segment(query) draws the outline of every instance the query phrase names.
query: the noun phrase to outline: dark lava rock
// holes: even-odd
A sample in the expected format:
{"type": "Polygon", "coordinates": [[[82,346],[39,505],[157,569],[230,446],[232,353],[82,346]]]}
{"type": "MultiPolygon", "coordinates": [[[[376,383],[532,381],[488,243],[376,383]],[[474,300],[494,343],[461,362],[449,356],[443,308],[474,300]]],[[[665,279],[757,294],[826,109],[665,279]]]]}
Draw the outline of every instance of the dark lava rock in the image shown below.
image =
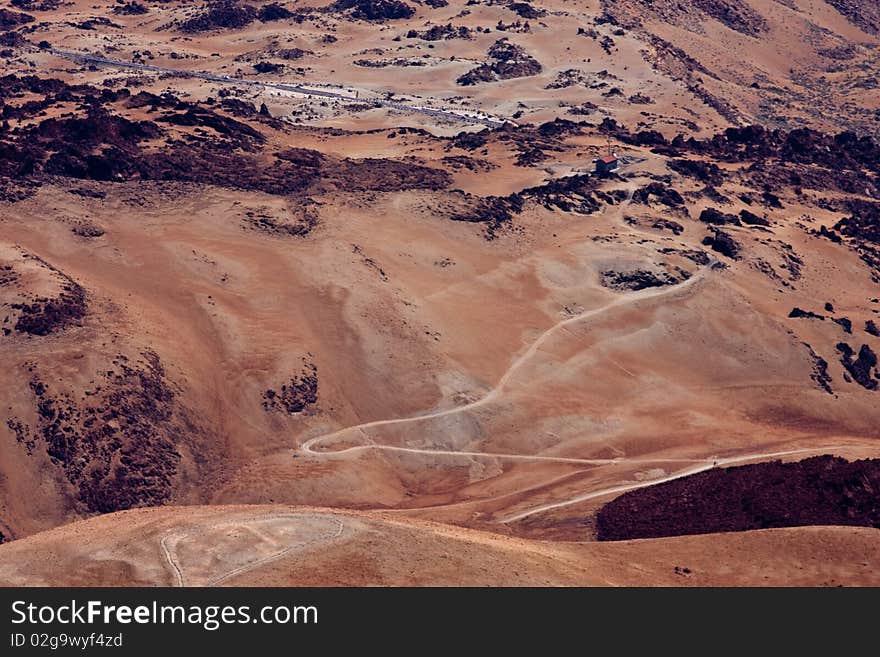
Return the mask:
{"type": "Polygon", "coordinates": [[[739,259],[739,254],[741,247],[739,243],[732,237],[728,234],[716,229],[713,234],[704,238],[702,244],[708,246],[713,250],[725,256],[735,260],[739,259]]]}
{"type": "Polygon", "coordinates": [[[352,10],[351,16],[358,19],[377,22],[388,20],[411,18],[415,13],[415,9],[411,6],[398,0],[338,0],[329,7],[336,11],[352,10]]]}
{"type": "Polygon", "coordinates": [[[14,327],[16,331],[36,336],[45,336],[80,322],[87,310],[86,291],[68,275],[39,257],[31,255],[29,257],[37,261],[44,267],[49,270],[63,282],[61,292],[54,298],[40,297],[29,302],[12,304],[12,308],[21,311],[14,327]]]}
{"type": "Polygon", "coordinates": [[[801,343],[807,348],[813,365],[810,377],[814,382],[828,394],[834,394],[830,385],[833,381],[828,371],[829,364],[825,359],[818,355],[808,343],[801,343]]]}
{"type": "MultiPolygon", "coordinates": [[[[597,197],[601,193],[595,190],[598,182],[593,176],[581,174],[554,179],[542,185],[521,190],[518,194],[521,198],[531,199],[551,210],[556,209],[566,212],[575,212],[581,214],[591,214],[601,209],[601,204],[597,197]]],[[[611,196],[600,200],[613,204],[623,199],[611,196]]]]}
{"type": "Polygon", "coordinates": [[[880,204],[857,199],[849,200],[848,206],[853,213],[852,217],[844,218],[834,225],[834,229],[849,237],[855,238],[876,244],[880,244],[880,204]]]}
{"type": "Polygon", "coordinates": [[[541,64],[521,47],[508,41],[506,37],[497,41],[487,50],[490,61],[473,69],[456,80],[457,84],[465,86],[473,85],[477,83],[531,76],[539,74],[542,70],[541,64]]]}
{"type": "Polygon", "coordinates": [[[681,235],[685,230],[683,226],[677,222],[664,218],[658,218],[651,223],[652,228],[659,230],[670,230],[675,236],[681,235]]]}
{"type": "MultiPolygon", "coordinates": [[[[8,48],[21,47],[29,44],[26,38],[17,32],[11,31],[0,33],[0,45],[10,47],[8,48]]],[[[8,54],[10,55],[3,55],[7,57],[11,57],[13,53],[8,54]]]]}
{"type": "Polygon", "coordinates": [[[600,281],[603,286],[618,290],[636,291],[648,288],[668,286],[678,284],[681,280],[664,272],[655,272],[644,270],[620,271],[608,270],[601,273],[600,281]]]}
{"type": "Polygon", "coordinates": [[[471,207],[466,211],[456,213],[450,216],[451,220],[486,224],[485,235],[487,240],[495,239],[500,231],[511,223],[514,215],[523,211],[524,203],[523,197],[519,194],[514,194],[504,197],[491,196],[487,197],[476,197],[466,194],[465,198],[471,202],[471,207]]]}
{"type": "Polygon", "coordinates": [[[317,367],[313,364],[307,362],[304,369],[299,375],[291,377],[290,381],[282,385],[279,391],[271,389],[265,391],[263,395],[263,408],[268,411],[282,411],[289,414],[298,413],[317,403],[318,387],[317,367]]]}
{"type": "Polygon", "coordinates": [[[830,230],[823,225],[821,225],[819,230],[817,234],[822,237],[824,237],[835,243],[842,243],[842,237],[837,233],[832,230],[830,230]]]}
{"type": "Polygon", "coordinates": [[[743,223],[749,225],[769,226],[771,224],[767,220],[745,209],[740,211],[740,218],[743,223]]]}
{"type": "Polygon", "coordinates": [[[521,17],[527,19],[535,19],[540,18],[546,15],[546,11],[542,9],[538,9],[526,2],[513,2],[508,5],[509,9],[517,14],[521,17]]]}
{"type": "Polygon", "coordinates": [[[735,225],[740,225],[740,221],[738,217],[734,215],[720,212],[720,211],[714,208],[705,208],[702,212],[699,218],[700,221],[707,224],[718,225],[726,225],[730,224],[735,225]]]}
{"type": "Polygon", "coordinates": [[[225,28],[230,29],[240,29],[252,23],[257,18],[257,10],[252,6],[240,3],[236,0],[217,0],[210,4],[199,14],[181,23],[180,28],[183,32],[196,33],[225,28]]]}
{"type": "MultiPolygon", "coordinates": [[[[833,228],[850,239],[849,244],[860,256],[863,261],[873,270],[875,282],[880,282],[880,203],[866,201],[859,199],[848,199],[846,205],[853,215],[839,221],[833,228]]],[[[831,237],[834,241],[841,242],[840,238],[834,239],[835,233],[820,230],[821,235],[831,237]]]]}
{"type": "Polygon", "coordinates": [[[253,64],[253,68],[259,73],[276,73],[283,70],[284,66],[280,64],[269,62],[261,61],[253,64]]]}
{"type": "Polygon", "coordinates": [[[246,118],[253,117],[257,112],[257,111],[253,103],[234,98],[223,98],[220,103],[221,107],[229,113],[240,118],[246,118]]]}
{"type": "Polygon", "coordinates": [[[782,209],[785,207],[781,202],[780,198],[776,195],[769,191],[765,190],[762,194],[762,198],[766,206],[777,209],[782,209]]]}
{"type": "Polygon", "coordinates": [[[275,51],[275,55],[286,60],[293,60],[302,58],[304,56],[314,54],[310,51],[295,47],[296,48],[282,49],[275,51]]]}
{"type": "Polygon", "coordinates": [[[104,229],[97,225],[87,220],[79,221],[72,229],[72,232],[78,236],[91,239],[103,236],[105,233],[104,229]]]}
{"type": "Polygon", "coordinates": [[[628,100],[631,104],[640,105],[649,105],[655,102],[651,97],[641,93],[637,93],[629,96],[628,100]]]}
{"type": "Polygon", "coordinates": [[[656,200],[662,204],[674,208],[684,207],[685,203],[683,198],[680,193],[673,188],[658,182],[653,182],[645,186],[636,190],[633,195],[632,201],[635,203],[649,205],[652,200],[656,200]]]}
{"type": "Polygon", "coordinates": [[[33,22],[35,18],[28,14],[8,10],[4,8],[0,8],[0,29],[6,30],[21,25],[33,22]]]}
{"type": "Polygon", "coordinates": [[[857,357],[854,358],[854,352],[848,344],[842,342],[837,344],[837,349],[841,354],[841,363],[853,379],[860,385],[869,390],[877,390],[880,373],[875,371],[878,361],[877,356],[868,345],[862,345],[857,357]]]}
{"type": "Polygon", "coordinates": [[[867,33],[872,34],[880,34],[880,6],[872,0],[825,0],[832,6],[849,20],[867,33]]]}
{"type": "Polygon", "coordinates": [[[248,227],[271,235],[292,237],[302,237],[309,234],[319,222],[319,217],[307,200],[292,212],[290,218],[280,218],[247,210],[244,221],[248,227]]]}
{"type": "Polygon", "coordinates": [[[799,318],[818,319],[823,321],[826,319],[825,316],[809,311],[805,311],[798,307],[794,307],[787,317],[792,318],[799,318]]]}
{"type": "Polygon", "coordinates": [[[192,437],[196,427],[190,419],[182,420],[179,416],[175,392],[157,355],[149,351],[143,353],[140,361],[130,364],[125,356],[116,356],[112,369],[101,375],[101,382],[83,395],[66,393],[50,394],[49,386],[35,374],[29,385],[34,396],[39,423],[29,440],[44,445],[47,454],[73,487],[77,496],[90,511],[105,513],[136,507],[162,505],[170,500],[180,458],[175,442],[184,434],[192,437]]]}
{"type": "Polygon", "coordinates": [[[63,0],[11,0],[10,4],[15,7],[27,11],[53,11],[59,8],[63,0]]]}
{"type": "Polygon", "coordinates": [[[50,98],[25,111],[20,115],[36,119],[27,126],[3,133],[0,142],[0,192],[5,191],[4,180],[15,181],[19,192],[46,174],[101,181],[162,180],[199,183],[238,189],[251,189],[279,195],[300,194],[313,187],[325,191],[333,189],[399,191],[404,188],[441,189],[448,186],[452,178],[447,171],[408,162],[375,159],[359,161],[336,158],[302,148],[273,153],[261,131],[249,123],[231,118],[220,110],[262,122],[271,121],[249,103],[225,98],[220,107],[182,101],[169,94],[158,95],[142,92],[131,97],[128,91],[101,90],[83,85],[74,87],[57,80],[3,75],[0,82],[7,94],[30,92],[50,98]],[[144,142],[155,141],[168,134],[160,125],[209,128],[198,132],[189,141],[165,139],[165,145],[149,146],[144,142]],[[160,113],[156,121],[132,121],[114,113],[114,102],[126,107],[147,107],[160,113]],[[40,119],[35,114],[56,102],[77,103],[78,115],[40,119]]]}
{"type": "Polygon", "coordinates": [[[706,266],[710,264],[711,260],[710,256],[704,251],[696,249],[678,249],[669,247],[659,248],[659,252],[667,255],[674,254],[686,258],[699,265],[706,266]]]}
{"type": "MultiPolygon", "coordinates": [[[[684,150],[730,162],[752,163],[748,171],[754,186],[773,185],[785,180],[793,186],[823,190],[834,189],[851,194],[864,194],[866,189],[877,195],[880,170],[880,146],[870,137],[860,137],[851,132],[828,135],[806,128],[789,131],[769,130],[761,126],[752,125],[740,128],[729,128],[723,133],[702,141],[677,137],[672,141],[668,150],[676,152],[684,150]]],[[[782,205],[779,199],[768,187],[763,195],[764,204],[774,208],[782,205]]]]}
{"type": "Polygon", "coordinates": [[[880,337],[880,328],[874,320],[867,320],[865,326],[865,330],[867,333],[876,337],[880,337]]]}
{"type": "Polygon", "coordinates": [[[717,186],[722,184],[724,180],[721,170],[716,164],[697,160],[681,159],[670,159],[667,164],[669,168],[684,176],[697,179],[710,185],[717,186]]]}
{"type": "Polygon", "coordinates": [[[78,284],[66,285],[61,294],[55,298],[40,298],[30,303],[16,304],[12,306],[22,312],[14,327],[17,331],[33,335],[44,336],[68,326],[75,324],[85,316],[86,310],[86,298],[85,291],[78,284]]]}
{"type": "Polygon", "coordinates": [[[295,14],[279,3],[271,3],[261,7],[258,12],[257,18],[262,22],[267,22],[290,19],[295,16],[295,14]]]}
{"type": "Polygon", "coordinates": [[[99,190],[93,190],[85,188],[77,188],[69,190],[69,193],[83,197],[87,198],[102,199],[106,198],[106,192],[99,190]]]}
{"type": "Polygon", "coordinates": [[[841,318],[832,318],[832,321],[841,326],[847,334],[852,334],[852,321],[847,318],[843,317],[841,318]]]}
{"type": "Polygon", "coordinates": [[[450,23],[443,25],[435,25],[424,31],[420,32],[411,29],[407,34],[407,38],[418,38],[428,41],[434,41],[458,39],[471,40],[473,37],[471,29],[466,26],[454,26],[450,23]]]}
{"type": "Polygon", "coordinates": [[[770,462],[734,467],[718,468],[626,493],[602,507],[596,517],[598,540],[622,540],[800,526],[842,525],[880,528],[880,459],[869,459],[852,462],[826,454],[794,463],[770,462]]]}
{"type": "Polygon", "coordinates": [[[136,1],[133,1],[121,4],[114,7],[113,12],[118,15],[142,15],[148,13],[149,11],[148,7],[136,1]]]}
{"type": "Polygon", "coordinates": [[[461,132],[454,136],[451,141],[451,146],[471,151],[484,147],[488,142],[487,134],[488,130],[477,132],[461,132]]]}
{"type": "Polygon", "coordinates": [[[746,0],[690,0],[686,3],[675,0],[603,0],[602,5],[607,15],[618,24],[631,28],[640,26],[639,16],[645,17],[683,26],[692,29],[705,18],[712,18],[730,29],[752,37],[757,37],[768,30],[769,26],[764,18],[750,6],[746,0]]]}

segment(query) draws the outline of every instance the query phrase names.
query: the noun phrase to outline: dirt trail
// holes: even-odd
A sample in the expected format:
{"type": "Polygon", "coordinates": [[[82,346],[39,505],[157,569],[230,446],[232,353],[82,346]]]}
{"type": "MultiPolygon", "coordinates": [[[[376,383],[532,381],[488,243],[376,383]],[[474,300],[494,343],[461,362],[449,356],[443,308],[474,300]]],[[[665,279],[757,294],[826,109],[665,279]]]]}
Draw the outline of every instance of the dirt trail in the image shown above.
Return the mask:
{"type": "MultiPolygon", "coordinates": [[[[681,283],[663,288],[648,289],[620,296],[603,306],[573,316],[557,323],[547,329],[531,344],[527,350],[514,360],[493,388],[480,398],[467,404],[443,410],[431,411],[409,417],[371,421],[347,427],[309,439],[298,448],[303,453],[331,458],[370,449],[382,449],[417,453],[440,454],[445,452],[436,450],[424,450],[378,445],[361,445],[333,451],[315,451],[315,446],[321,443],[327,443],[344,434],[374,428],[419,422],[446,417],[480,408],[497,400],[521,367],[533,358],[548,340],[568,327],[599,316],[611,310],[645,301],[674,295],[697,284],[714,268],[718,261],[710,256],[710,262],[697,273],[681,283]]],[[[534,456],[523,456],[470,452],[469,455],[525,460],[551,460],[576,463],[596,463],[600,461],[534,456]]],[[[621,219],[632,198],[632,186],[630,186],[628,199],[615,209],[621,219]]]]}
{"type": "MultiPolygon", "coordinates": [[[[345,525],[341,519],[331,514],[283,514],[236,520],[226,520],[199,526],[188,531],[166,535],[159,542],[165,560],[169,565],[175,578],[176,585],[181,587],[195,585],[214,586],[233,577],[249,571],[281,558],[295,551],[304,551],[317,545],[334,541],[342,535],[345,525]],[[273,521],[288,521],[300,523],[316,522],[322,525],[328,525],[325,530],[319,531],[305,540],[297,540],[286,547],[263,558],[257,559],[227,571],[219,573],[202,583],[194,584],[188,583],[176,548],[180,541],[217,530],[228,528],[240,528],[249,529],[257,541],[270,542],[275,543],[274,539],[250,526],[253,522],[263,525],[273,521]]],[[[209,548],[205,554],[211,554],[209,548]]]]}
{"type": "Polygon", "coordinates": [[[706,459],[703,465],[694,466],[665,477],[611,487],[579,495],[557,502],[545,504],[537,507],[501,518],[500,522],[505,524],[514,522],[536,514],[590,500],[608,495],[625,492],[671,481],[712,469],[712,468],[755,460],[764,460],[773,458],[798,454],[826,452],[838,449],[846,446],[827,446],[819,448],[807,448],[766,453],[756,453],[717,459],[706,459]]]}
{"type": "MultiPolygon", "coordinates": [[[[604,306],[584,312],[559,322],[548,328],[530,345],[528,349],[514,360],[492,389],[479,399],[459,407],[429,412],[407,417],[366,422],[312,438],[301,445],[300,451],[305,454],[327,458],[337,458],[369,450],[382,450],[392,452],[444,456],[493,459],[528,462],[549,462],[590,465],[604,465],[626,463],[693,463],[694,465],[662,478],[635,483],[628,483],[582,494],[560,501],[541,505],[500,519],[501,523],[510,523],[540,513],[616,493],[620,493],[673,480],[708,470],[717,466],[805,453],[825,451],[834,447],[801,449],[766,453],[755,453],[718,459],[714,457],[691,459],[584,459],[537,455],[503,454],[472,451],[435,450],[376,444],[364,444],[331,451],[316,451],[314,447],[330,442],[344,434],[374,428],[419,422],[446,417],[480,408],[496,400],[523,366],[537,355],[542,346],[552,337],[572,325],[597,317],[614,309],[677,294],[695,285],[717,266],[718,261],[712,256],[710,262],[686,281],[663,288],[654,288],[619,296],[604,306]]],[[[629,198],[616,209],[620,220],[632,199],[631,188],[629,198]]]]}

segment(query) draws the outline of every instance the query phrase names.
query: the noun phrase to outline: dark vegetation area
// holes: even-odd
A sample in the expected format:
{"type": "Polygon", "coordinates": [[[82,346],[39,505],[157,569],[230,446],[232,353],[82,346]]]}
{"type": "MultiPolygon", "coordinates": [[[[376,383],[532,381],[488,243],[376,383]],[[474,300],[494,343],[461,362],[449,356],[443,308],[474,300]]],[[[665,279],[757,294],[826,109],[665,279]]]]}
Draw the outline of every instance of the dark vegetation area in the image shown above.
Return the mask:
{"type": "Polygon", "coordinates": [[[176,447],[177,437],[192,429],[181,419],[181,412],[176,403],[176,394],[157,355],[147,351],[134,363],[121,354],[114,359],[112,368],[98,374],[90,389],[79,399],[66,392],[52,393],[52,385],[42,379],[33,364],[28,367],[31,374],[30,386],[37,412],[38,424],[33,430],[15,418],[10,418],[7,423],[28,452],[42,447],[73,487],[80,502],[90,511],[104,513],[141,506],[160,505],[170,500],[180,457],[176,447]]]}
{"type": "Polygon", "coordinates": [[[597,514],[596,525],[599,540],[621,540],[813,525],[850,525],[880,528],[880,459],[869,459],[850,462],[842,458],[825,455],[791,463],[773,462],[713,469],[676,480],[628,492],[606,504],[597,514]]]}

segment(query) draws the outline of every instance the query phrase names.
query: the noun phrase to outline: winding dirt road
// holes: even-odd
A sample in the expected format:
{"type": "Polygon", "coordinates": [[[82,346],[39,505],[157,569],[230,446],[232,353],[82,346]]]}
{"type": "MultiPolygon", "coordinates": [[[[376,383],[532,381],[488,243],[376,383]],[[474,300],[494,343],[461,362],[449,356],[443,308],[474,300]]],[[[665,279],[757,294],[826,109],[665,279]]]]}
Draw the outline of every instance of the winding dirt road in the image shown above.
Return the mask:
{"type": "MultiPolygon", "coordinates": [[[[464,452],[450,452],[369,444],[350,447],[342,450],[320,451],[314,449],[316,445],[331,442],[343,434],[374,428],[421,422],[451,416],[476,409],[491,403],[497,399],[524,364],[531,360],[548,340],[568,327],[602,315],[614,309],[654,299],[676,295],[702,281],[717,265],[718,260],[710,256],[710,262],[687,280],[672,286],[647,289],[619,296],[603,306],[580,313],[557,323],[547,329],[529,346],[527,350],[514,360],[493,388],[480,398],[464,405],[442,410],[431,411],[409,417],[371,421],[347,427],[309,439],[299,447],[300,451],[305,454],[322,456],[330,458],[370,449],[380,449],[431,454],[464,454],[464,452]]],[[[548,460],[576,463],[595,463],[599,461],[549,457],[471,452],[467,455],[535,461],[548,460]]],[[[632,197],[632,188],[629,197],[615,208],[621,218],[632,197]]]]}
{"type": "MultiPolygon", "coordinates": [[[[328,443],[347,433],[362,432],[368,429],[415,423],[451,416],[480,408],[496,400],[523,366],[537,355],[542,346],[551,338],[568,327],[600,316],[614,309],[650,300],[676,295],[696,285],[718,266],[718,260],[710,255],[710,261],[695,274],[681,283],[661,288],[652,288],[619,296],[603,306],[579,314],[559,322],[548,328],[519,356],[514,360],[492,389],[480,398],[464,405],[443,410],[430,411],[409,417],[371,421],[347,427],[309,439],[300,446],[299,451],[304,454],[326,458],[338,458],[370,450],[375,450],[436,456],[469,457],[528,462],[550,462],[589,465],[602,465],[626,463],[691,463],[696,464],[661,478],[623,484],[579,495],[557,502],[545,504],[501,518],[499,522],[507,524],[533,515],[615,493],[619,493],[670,481],[708,470],[717,466],[805,453],[826,451],[836,447],[810,448],[764,453],[753,453],[722,458],[680,459],[584,459],[538,455],[502,454],[486,452],[425,449],[376,444],[357,445],[337,450],[315,450],[316,446],[328,443]]],[[[632,187],[629,196],[616,210],[620,220],[632,198],[632,187]]]]}

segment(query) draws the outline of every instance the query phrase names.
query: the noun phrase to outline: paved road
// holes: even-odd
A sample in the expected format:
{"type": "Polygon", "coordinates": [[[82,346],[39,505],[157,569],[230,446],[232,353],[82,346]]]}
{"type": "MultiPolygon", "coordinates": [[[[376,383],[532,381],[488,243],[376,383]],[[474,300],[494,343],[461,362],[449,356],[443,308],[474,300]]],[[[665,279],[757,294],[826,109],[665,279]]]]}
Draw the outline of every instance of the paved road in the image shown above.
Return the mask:
{"type": "MultiPolygon", "coordinates": [[[[311,96],[354,101],[358,99],[347,94],[302,86],[295,84],[274,83],[230,77],[206,72],[178,69],[112,59],[92,54],[53,48],[46,50],[57,56],[76,61],[86,62],[97,65],[173,74],[178,76],[198,78],[222,84],[239,85],[286,91],[311,96]]],[[[507,120],[486,115],[482,116],[465,113],[467,110],[454,110],[443,108],[433,108],[402,103],[380,99],[361,99],[363,102],[406,112],[412,112],[451,119],[467,123],[495,127],[503,126],[507,120]]]]}

